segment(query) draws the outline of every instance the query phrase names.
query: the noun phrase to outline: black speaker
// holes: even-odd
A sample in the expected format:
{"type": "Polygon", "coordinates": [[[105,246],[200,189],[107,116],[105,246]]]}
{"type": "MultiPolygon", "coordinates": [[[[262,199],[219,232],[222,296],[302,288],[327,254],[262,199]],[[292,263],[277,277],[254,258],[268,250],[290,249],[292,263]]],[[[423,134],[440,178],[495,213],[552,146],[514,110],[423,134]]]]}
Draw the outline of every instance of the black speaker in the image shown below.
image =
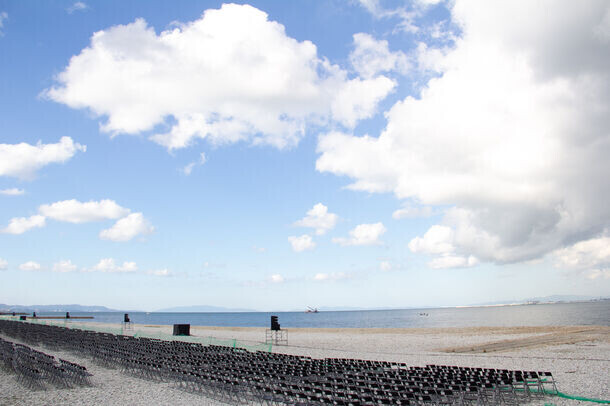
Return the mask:
{"type": "Polygon", "coordinates": [[[280,329],[280,325],[278,322],[278,316],[271,316],[271,330],[275,331],[279,331],[280,329]]]}
{"type": "Polygon", "coordinates": [[[70,313],[68,312],[66,312],[66,319],[69,319],[70,317],[70,313]]]}
{"type": "Polygon", "coordinates": [[[23,321],[27,320],[26,319],[26,316],[22,316],[24,315],[20,316],[20,320],[23,321]]]}
{"type": "Polygon", "coordinates": [[[130,323],[130,319],[128,314],[126,314],[128,313],[124,314],[124,323],[130,323]]]}
{"type": "Polygon", "coordinates": [[[176,336],[190,336],[190,324],[174,324],[173,327],[173,335],[176,336]]]}

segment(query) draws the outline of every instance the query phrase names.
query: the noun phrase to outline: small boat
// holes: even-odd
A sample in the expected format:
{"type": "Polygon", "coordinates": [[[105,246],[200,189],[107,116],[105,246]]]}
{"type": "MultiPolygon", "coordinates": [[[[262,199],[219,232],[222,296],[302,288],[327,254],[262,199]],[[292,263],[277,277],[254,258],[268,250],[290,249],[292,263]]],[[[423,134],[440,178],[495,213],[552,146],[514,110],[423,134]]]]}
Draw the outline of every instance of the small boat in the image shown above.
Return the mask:
{"type": "Polygon", "coordinates": [[[304,312],[307,313],[317,313],[319,312],[317,308],[313,308],[309,306],[306,306],[309,308],[304,312]]]}
{"type": "Polygon", "coordinates": [[[427,313],[419,313],[419,316],[429,316],[429,314],[427,313]]]}

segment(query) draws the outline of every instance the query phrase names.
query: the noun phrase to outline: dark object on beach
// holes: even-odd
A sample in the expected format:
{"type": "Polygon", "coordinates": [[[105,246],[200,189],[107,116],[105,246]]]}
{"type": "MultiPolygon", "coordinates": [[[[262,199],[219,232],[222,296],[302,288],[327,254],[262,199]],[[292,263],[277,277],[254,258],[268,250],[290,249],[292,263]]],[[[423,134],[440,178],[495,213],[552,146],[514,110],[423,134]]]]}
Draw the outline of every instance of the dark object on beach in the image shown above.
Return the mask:
{"type": "Polygon", "coordinates": [[[126,312],[124,315],[124,323],[130,323],[130,319],[128,314],[126,312]]]}
{"type": "Polygon", "coordinates": [[[22,316],[24,315],[20,316],[19,315],[19,319],[22,321],[25,321],[26,320],[26,316],[22,316]]]}
{"type": "Polygon", "coordinates": [[[70,317],[70,313],[68,312],[66,312],[66,319],[69,319],[70,317]]]}
{"type": "Polygon", "coordinates": [[[36,312],[33,312],[33,316],[32,317],[36,318],[37,317],[36,312]]]}
{"type": "Polygon", "coordinates": [[[278,316],[273,316],[272,314],[271,319],[271,328],[269,328],[273,331],[279,331],[280,329],[280,325],[278,322],[278,316]]]}
{"type": "Polygon", "coordinates": [[[174,324],[173,327],[173,335],[176,336],[190,336],[190,324],[174,324]]]}

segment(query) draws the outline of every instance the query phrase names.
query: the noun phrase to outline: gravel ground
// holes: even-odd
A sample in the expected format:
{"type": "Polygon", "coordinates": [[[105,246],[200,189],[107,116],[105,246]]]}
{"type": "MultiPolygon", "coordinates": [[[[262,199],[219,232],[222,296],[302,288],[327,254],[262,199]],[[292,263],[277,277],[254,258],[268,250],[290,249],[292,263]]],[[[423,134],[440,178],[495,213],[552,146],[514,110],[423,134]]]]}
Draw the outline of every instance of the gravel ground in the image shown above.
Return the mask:
{"type": "MultiPolygon", "coordinates": [[[[552,371],[560,391],[567,394],[610,400],[610,335],[602,327],[602,333],[591,337],[590,341],[516,349],[491,353],[453,353],[441,352],[442,348],[459,347],[539,336],[551,332],[561,334],[561,328],[543,328],[402,329],[288,329],[289,345],[273,346],[274,352],[311,356],[316,358],[337,357],[405,362],[409,365],[420,366],[435,364],[545,371],[552,371]]],[[[89,359],[80,357],[72,353],[54,352],[44,348],[38,349],[85,366],[93,373],[92,386],[69,389],[51,388],[45,391],[35,391],[19,386],[14,375],[0,370],[0,405],[171,405],[178,404],[199,405],[222,404],[218,401],[184,391],[171,384],[150,381],[124,374],[118,370],[98,366],[89,359]]],[[[264,328],[231,328],[191,327],[191,334],[203,337],[212,336],[220,339],[235,338],[243,342],[259,342],[264,340],[264,328]]],[[[548,398],[539,404],[571,405],[580,404],[595,404],[558,398],[548,398]]],[[[135,331],[160,332],[169,333],[169,326],[136,326],[135,331]]],[[[8,340],[16,341],[9,337],[3,337],[8,340]]]]}

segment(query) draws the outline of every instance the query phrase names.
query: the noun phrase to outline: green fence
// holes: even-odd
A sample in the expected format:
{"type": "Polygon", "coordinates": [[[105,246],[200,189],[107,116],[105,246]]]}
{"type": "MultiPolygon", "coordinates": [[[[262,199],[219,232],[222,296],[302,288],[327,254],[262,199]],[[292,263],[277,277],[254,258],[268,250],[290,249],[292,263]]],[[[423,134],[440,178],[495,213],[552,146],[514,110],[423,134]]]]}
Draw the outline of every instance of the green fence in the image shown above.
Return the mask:
{"type": "MultiPolygon", "coordinates": [[[[159,332],[154,332],[146,331],[134,328],[126,329],[122,327],[112,327],[104,325],[98,325],[95,323],[80,323],[66,320],[62,321],[39,319],[29,319],[25,322],[34,324],[58,326],[74,329],[85,330],[118,335],[127,335],[135,337],[143,337],[171,341],[177,340],[205,345],[212,345],[243,349],[251,351],[257,351],[272,352],[272,344],[258,343],[247,343],[239,341],[236,339],[222,339],[210,336],[209,337],[189,336],[176,336],[159,332]]],[[[0,316],[1,319],[20,321],[18,316],[0,316]]]]}

